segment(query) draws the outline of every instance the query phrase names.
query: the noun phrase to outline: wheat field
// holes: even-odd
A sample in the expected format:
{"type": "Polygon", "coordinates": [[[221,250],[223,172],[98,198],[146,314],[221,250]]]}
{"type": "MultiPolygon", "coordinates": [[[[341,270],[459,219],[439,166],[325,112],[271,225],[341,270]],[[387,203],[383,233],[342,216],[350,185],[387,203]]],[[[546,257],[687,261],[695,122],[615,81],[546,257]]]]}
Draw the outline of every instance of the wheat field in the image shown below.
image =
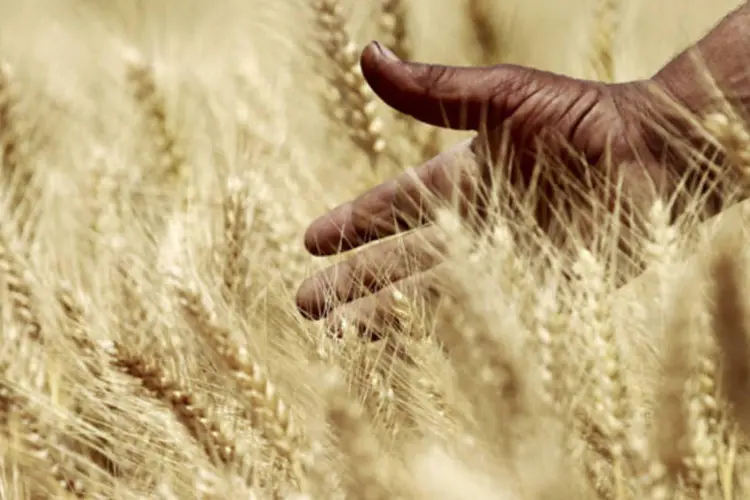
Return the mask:
{"type": "MultiPolygon", "coordinates": [[[[545,0],[215,0],[0,0],[0,277],[2,341],[0,352],[0,498],[377,500],[739,499],[750,493],[750,407],[747,403],[750,357],[746,203],[698,225],[690,213],[670,224],[665,202],[655,203],[638,258],[648,270],[622,288],[610,276],[613,258],[603,244],[577,252],[572,275],[562,279],[555,249],[535,233],[517,239],[518,225],[500,213],[488,237],[477,243],[454,213],[446,209],[435,225],[449,249],[447,261],[434,272],[441,295],[394,288],[389,317],[377,342],[361,339],[353,321],[306,322],[295,308],[295,289],[306,276],[332,262],[306,255],[301,237],[312,218],[460,140],[466,134],[432,129],[390,111],[372,95],[358,67],[360,50],[376,38],[404,58],[463,65],[518,63],[582,78],[619,82],[648,77],[740,3],[736,0],[579,0],[570,3],[545,0]]],[[[722,114],[706,122],[741,170],[750,139],[743,127],[722,114]]]]}

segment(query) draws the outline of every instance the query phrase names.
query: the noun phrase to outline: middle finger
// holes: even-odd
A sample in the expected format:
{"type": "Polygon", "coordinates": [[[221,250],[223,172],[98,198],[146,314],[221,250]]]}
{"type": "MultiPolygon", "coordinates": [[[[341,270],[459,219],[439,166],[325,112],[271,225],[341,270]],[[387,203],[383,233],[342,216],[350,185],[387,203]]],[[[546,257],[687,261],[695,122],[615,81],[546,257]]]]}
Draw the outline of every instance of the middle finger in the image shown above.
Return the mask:
{"type": "Polygon", "coordinates": [[[431,220],[437,208],[446,204],[457,208],[463,213],[476,205],[477,183],[483,181],[477,173],[480,164],[473,145],[473,139],[461,143],[431,159],[421,166],[407,171],[390,181],[373,188],[353,201],[341,205],[312,223],[305,234],[305,247],[314,255],[329,255],[356,248],[367,243],[418,227],[431,220]]]}
{"type": "Polygon", "coordinates": [[[377,244],[358,253],[343,261],[331,266],[304,281],[300,287],[297,296],[297,303],[302,313],[311,319],[319,319],[326,316],[336,307],[376,292],[387,286],[433,267],[443,260],[445,247],[443,238],[438,227],[430,225],[402,236],[377,244]]]}

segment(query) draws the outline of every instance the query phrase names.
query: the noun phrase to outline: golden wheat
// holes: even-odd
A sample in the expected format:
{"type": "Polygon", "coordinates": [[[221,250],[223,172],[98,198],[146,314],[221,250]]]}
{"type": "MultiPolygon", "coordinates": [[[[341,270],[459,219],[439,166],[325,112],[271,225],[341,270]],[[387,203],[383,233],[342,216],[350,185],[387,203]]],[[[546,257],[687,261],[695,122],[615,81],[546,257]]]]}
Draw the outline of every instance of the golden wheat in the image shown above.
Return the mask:
{"type": "MultiPolygon", "coordinates": [[[[581,249],[572,276],[560,272],[569,259],[526,224],[528,214],[494,209],[486,238],[476,239],[453,211],[442,212],[434,228],[447,251],[445,263],[419,279],[441,292],[413,296],[415,279],[390,291],[392,310],[377,342],[364,343],[352,321],[341,321],[336,339],[328,326],[302,322],[289,291],[312,268],[299,243],[305,223],[319,211],[438,151],[440,134],[405,117],[383,118],[358,66],[359,41],[375,35],[403,59],[420,58],[427,42],[416,26],[424,22],[439,37],[456,17],[473,27],[471,43],[460,37],[446,58],[502,63],[519,32],[486,1],[437,2],[314,0],[285,5],[262,2],[175,0],[68,4],[31,0],[22,9],[0,4],[0,60],[0,114],[0,154],[5,219],[0,224],[0,279],[3,297],[0,360],[0,498],[227,499],[231,498],[460,500],[743,498],[750,490],[750,411],[744,397],[749,364],[743,234],[714,239],[714,249],[686,262],[694,217],[670,221],[670,199],[655,203],[640,257],[652,268],[629,289],[617,289],[608,272],[615,258],[600,247],[581,249]],[[36,142],[37,110],[51,109],[50,103],[65,103],[44,125],[53,140],[36,142]],[[356,168],[364,160],[378,171],[356,168]],[[317,39],[314,51],[298,49],[317,39]],[[308,33],[305,13],[315,16],[308,33]]],[[[614,81],[624,48],[619,32],[630,5],[600,1],[582,19],[589,46],[571,55],[602,80],[614,81]]],[[[723,108],[702,123],[723,157],[713,168],[741,184],[747,181],[749,135],[733,110],[723,108]]],[[[742,224],[726,216],[727,233],[741,233],[742,224]]]]}

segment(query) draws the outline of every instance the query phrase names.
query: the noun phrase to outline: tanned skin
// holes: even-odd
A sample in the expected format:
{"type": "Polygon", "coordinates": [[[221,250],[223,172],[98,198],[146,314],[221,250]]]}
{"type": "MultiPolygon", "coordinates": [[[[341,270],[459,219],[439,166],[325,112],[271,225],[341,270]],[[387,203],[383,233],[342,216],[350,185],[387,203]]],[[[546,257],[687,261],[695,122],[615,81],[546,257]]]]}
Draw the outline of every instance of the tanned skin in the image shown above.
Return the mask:
{"type": "Polygon", "coordinates": [[[594,220],[584,212],[592,210],[591,202],[574,205],[535,173],[541,156],[564,158],[552,177],[578,179],[589,197],[600,197],[600,205],[614,207],[611,189],[586,187],[583,178],[598,173],[603,186],[617,186],[618,203],[627,207],[631,222],[658,197],[671,198],[679,191],[688,196],[700,196],[709,201],[705,214],[711,215],[727,205],[718,193],[707,192],[706,182],[684,182],[687,176],[701,178],[700,163],[679,152],[704,150],[705,142],[694,119],[720,108],[720,97],[744,118],[750,97],[750,4],[746,3],[726,17],[701,40],[669,62],[650,79],[617,84],[581,80],[521,66],[455,67],[401,61],[375,41],[361,53],[362,72],[375,93],[391,107],[429,125],[478,132],[473,138],[338,207],[313,221],[305,233],[305,246],[314,256],[329,256],[371,243],[368,248],[304,281],[298,290],[297,305],[308,319],[359,318],[365,327],[389,315],[393,286],[420,290],[423,272],[441,262],[440,252],[435,250],[436,232],[431,223],[437,207],[453,202],[473,225],[481,225],[483,203],[497,190],[516,186],[520,191],[532,185],[542,193],[532,211],[541,230],[553,232],[555,209],[564,206],[581,220],[594,220]],[[493,183],[493,169],[504,168],[510,183],[493,183]]]}

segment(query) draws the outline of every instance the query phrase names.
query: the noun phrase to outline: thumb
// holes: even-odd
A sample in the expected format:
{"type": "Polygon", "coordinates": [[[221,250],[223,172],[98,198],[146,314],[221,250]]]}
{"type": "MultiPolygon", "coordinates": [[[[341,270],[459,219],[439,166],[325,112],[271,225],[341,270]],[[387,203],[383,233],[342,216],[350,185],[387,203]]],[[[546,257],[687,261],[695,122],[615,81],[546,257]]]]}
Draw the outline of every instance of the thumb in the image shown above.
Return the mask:
{"type": "Polygon", "coordinates": [[[377,42],[371,42],[363,52],[360,60],[363,75],[374,92],[387,104],[396,110],[411,116],[427,124],[459,130],[478,130],[484,126],[496,124],[510,116],[517,107],[540,88],[536,80],[543,72],[515,65],[500,65],[492,67],[456,67],[401,61],[390,51],[377,42]]]}

